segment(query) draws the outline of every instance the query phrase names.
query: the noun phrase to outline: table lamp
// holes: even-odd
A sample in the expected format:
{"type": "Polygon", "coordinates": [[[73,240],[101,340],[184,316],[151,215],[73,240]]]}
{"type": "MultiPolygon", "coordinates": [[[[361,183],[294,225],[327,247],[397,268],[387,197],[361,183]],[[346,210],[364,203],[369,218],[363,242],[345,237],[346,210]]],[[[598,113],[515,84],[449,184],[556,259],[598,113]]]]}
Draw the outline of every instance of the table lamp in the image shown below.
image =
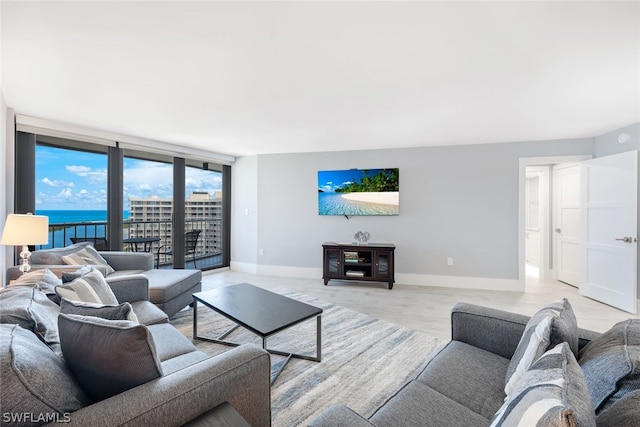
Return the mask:
{"type": "Polygon", "coordinates": [[[47,216],[35,215],[28,213],[26,214],[9,214],[6,220],[0,244],[5,245],[22,246],[20,270],[24,273],[28,272],[31,268],[29,264],[29,259],[31,255],[28,245],[48,244],[48,228],[49,221],[47,216]]]}

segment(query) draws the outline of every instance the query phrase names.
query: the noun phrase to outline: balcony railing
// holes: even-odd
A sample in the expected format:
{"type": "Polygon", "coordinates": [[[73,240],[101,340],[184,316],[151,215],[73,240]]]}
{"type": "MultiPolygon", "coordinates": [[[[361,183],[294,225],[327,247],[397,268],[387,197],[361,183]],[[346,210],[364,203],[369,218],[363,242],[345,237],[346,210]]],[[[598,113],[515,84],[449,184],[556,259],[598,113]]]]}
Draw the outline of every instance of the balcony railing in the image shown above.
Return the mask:
{"type": "MultiPolygon", "coordinates": [[[[222,219],[216,218],[214,219],[194,219],[185,221],[185,231],[201,229],[196,249],[196,257],[198,264],[198,268],[205,269],[220,266],[222,262],[222,219]]],[[[56,223],[49,224],[49,243],[45,245],[38,245],[35,249],[46,249],[64,247],[71,244],[71,238],[106,238],[108,229],[107,221],[90,221],[92,222],[56,223]]],[[[137,221],[125,220],[123,226],[123,239],[132,238],[157,238],[161,240],[151,243],[149,250],[152,254],[156,254],[160,246],[167,246],[162,250],[172,248],[172,222],[159,220],[137,221]]],[[[172,260],[170,255],[160,255],[160,266],[169,266],[172,260]]],[[[133,250],[132,246],[125,243],[123,250],[133,250]]],[[[186,260],[187,265],[191,264],[192,255],[189,255],[186,260]]]]}

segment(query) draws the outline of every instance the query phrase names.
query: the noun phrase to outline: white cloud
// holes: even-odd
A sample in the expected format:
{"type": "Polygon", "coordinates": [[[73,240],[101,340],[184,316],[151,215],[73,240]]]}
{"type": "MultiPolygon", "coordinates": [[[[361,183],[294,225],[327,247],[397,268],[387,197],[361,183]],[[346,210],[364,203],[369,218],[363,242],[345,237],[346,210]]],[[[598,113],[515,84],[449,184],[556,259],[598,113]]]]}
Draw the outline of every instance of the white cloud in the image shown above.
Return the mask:
{"type": "Polygon", "coordinates": [[[74,165],[66,165],[65,168],[67,171],[72,173],[80,177],[84,178],[90,183],[103,183],[107,181],[107,170],[105,169],[93,170],[90,166],[74,165]]]}
{"type": "Polygon", "coordinates": [[[53,187],[74,187],[75,184],[72,182],[68,182],[61,180],[52,180],[47,177],[45,177],[40,181],[44,184],[53,187]]]}
{"type": "Polygon", "coordinates": [[[74,173],[80,176],[86,176],[92,170],[91,168],[87,166],[75,165],[68,165],[65,167],[67,171],[74,173]]]}
{"type": "Polygon", "coordinates": [[[68,198],[72,197],[72,191],[70,187],[68,187],[64,189],[59,193],[58,192],[58,196],[64,198],[68,198]]]}

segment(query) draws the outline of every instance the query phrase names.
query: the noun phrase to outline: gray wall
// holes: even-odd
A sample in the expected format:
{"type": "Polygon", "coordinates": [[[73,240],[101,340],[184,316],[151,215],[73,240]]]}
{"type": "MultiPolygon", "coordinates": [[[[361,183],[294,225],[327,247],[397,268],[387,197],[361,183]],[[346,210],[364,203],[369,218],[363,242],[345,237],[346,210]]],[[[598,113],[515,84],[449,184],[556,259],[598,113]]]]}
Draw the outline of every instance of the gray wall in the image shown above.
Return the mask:
{"type": "Polygon", "coordinates": [[[635,123],[635,124],[595,137],[595,151],[594,153],[595,157],[600,157],[635,150],[640,150],[640,123],[635,123]],[[618,136],[622,133],[629,133],[631,137],[630,141],[623,143],[618,143],[618,136]]]}
{"type": "MultiPolygon", "coordinates": [[[[0,152],[3,159],[0,163],[0,188],[2,192],[0,203],[0,236],[3,230],[5,220],[7,213],[8,197],[14,193],[7,190],[7,171],[8,161],[4,160],[8,158],[7,141],[7,109],[0,85],[0,152]]],[[[12,264],[11,261],[12,248],[0,244],[0,273],[0,286],[4,285],[4,281],[5,277],[4,273],[8,265],[12,264]]]]}
{"type": "MultiPolygon", "coordinates": [[[[326,241],[352,241],[354,233],[360,230],[370,232],[372,242],[390,242],[396,244],[396,273],[506,279],[518,279],[518,248],[519,158],[593,154],[593,138],[586,139],[536,142],[341,152],[262,155],[241,159],[234,167],[234,177],[251,169],[257,171],[257,240],[253,241],[247,236],[234,234],[232,262],[251,263],[256,259],[259,265],[310,268],[322,268],[321,244],[326,241]],[[395,217],[341,217],[319,216],[317,212],[317,170],[381,167],[400,167],[400,215],[395,217]],[[454,257],[454,266],[447,266],[447,257],[454,257]],[[261,248],[265,254],[256,257],[261,248]]],[[[233,220],[235,230],[245,222],[244,209],[253,207],[249,199],[246,207],[238,200],[244,190],[235,177],[233,220]]],[[[253,193],[250,184],[247,193],[253,193]]]]}

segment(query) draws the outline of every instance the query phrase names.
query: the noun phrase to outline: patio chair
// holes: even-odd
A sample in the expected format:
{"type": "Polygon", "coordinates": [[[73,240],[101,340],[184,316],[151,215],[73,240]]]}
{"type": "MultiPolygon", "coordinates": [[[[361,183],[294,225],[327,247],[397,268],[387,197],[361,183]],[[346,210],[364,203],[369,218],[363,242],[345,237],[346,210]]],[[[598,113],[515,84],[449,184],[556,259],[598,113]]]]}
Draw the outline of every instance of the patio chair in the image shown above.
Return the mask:
{"type": "MultiPolygon", "coordinates": [[[[191,255],[194,266],[197,270],[196,259],[196,249],[198,240],[201,230],[193,230],[185,233],[185,256],[191,255]]],[[[169,245],[163,245],[158,248],[156,255],[156,268],[159,268],[160,255],[166,255],[173,256],[173,250],[162,250],[169,245]]]]}
{"type": "Polygon", "coordinates": [[[99,251],[105,251],[109,250],[108,245],[107,239],[104,237],[71,237],[70,239],[73,244],[83,242],[91,242],[95,249],[99,251]]]}

